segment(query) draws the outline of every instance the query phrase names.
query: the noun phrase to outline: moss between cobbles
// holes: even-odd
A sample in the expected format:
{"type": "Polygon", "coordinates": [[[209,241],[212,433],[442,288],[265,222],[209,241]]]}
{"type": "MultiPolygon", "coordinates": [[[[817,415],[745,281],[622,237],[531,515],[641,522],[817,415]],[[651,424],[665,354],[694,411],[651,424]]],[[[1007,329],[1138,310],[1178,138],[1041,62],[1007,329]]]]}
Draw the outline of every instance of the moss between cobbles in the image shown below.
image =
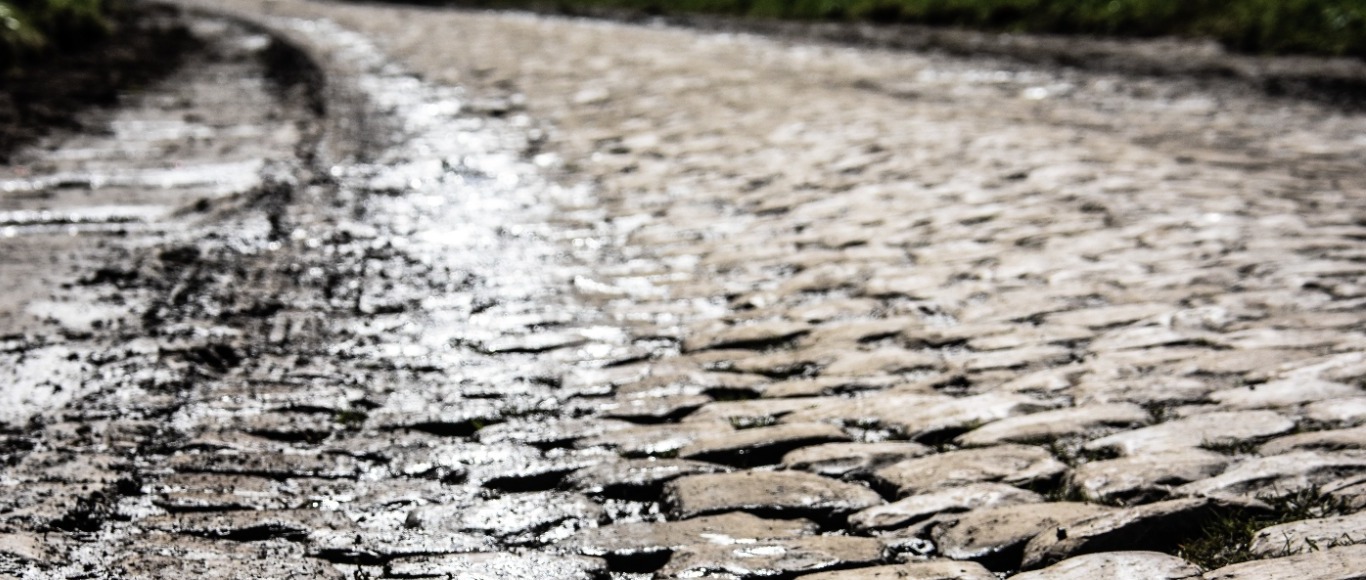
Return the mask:
{"type": "Polygon", "coordinates": [[[693,13],[737,15],[766,18],[929,24],[1017,32],[1086,34],[1138,37],[1171,36],[1214,39],[1233,50],[1242,52],[1366,57],[1366,2],[1355,0],[547,0],[409,0],[418,3],[503,8],[526,8],[573,13],[596,10],[617,10],[649,15],[671,15],[693,13]]]}
{"type": "Polygon", "coordinates": [[[110,33],[110,26],[104,15],[104,0],[0,0],[0,71],[7,70],[14,66],[31,62],[47,53],[84,47],[110,33]]]}

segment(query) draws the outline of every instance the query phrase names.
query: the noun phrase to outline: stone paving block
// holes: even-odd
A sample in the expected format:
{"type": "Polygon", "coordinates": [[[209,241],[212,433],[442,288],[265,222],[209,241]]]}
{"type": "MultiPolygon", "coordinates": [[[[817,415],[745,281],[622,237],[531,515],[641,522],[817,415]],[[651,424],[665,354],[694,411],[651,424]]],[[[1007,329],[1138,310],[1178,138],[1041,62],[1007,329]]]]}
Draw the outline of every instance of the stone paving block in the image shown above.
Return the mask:
{"type": "Polygon", "coordinates": [[[934,560],[854,569],[819,573],[797,576],[802,580],[995,580],[997,576],[984,567],[974,562],[961,562],[945,560],[934,560]]]}
{"type": "Polygon", "coordinates": [[[819,372],[820,376],[847,376],[856,377],[898,374],[916,371],[930,371],[943,369],[945,365],[942,355],[932,352],[909,350],[898,348],[879,348],[870,351],[848,350],[832,356],[821,367],[819,372]]]}
{"type": "Polygon", "coordinates": [[[1261,455],[1271,455],[1296,451],[1307,451],[1318,450],[1329,451],[1366,449],[1366,426],[1350,428],[1320,431],[1312,431],[1276,438],[1262,445],[1258,450],[1261,455]]]}
{"type": "Polygon", "coordinates": [[[673,454],[697,439],[736,430],[727,422],[708,422],[698,421],[673,424],[647,425],[624,429],[582,439],[576,441],[575,446],[579,448],[604,447],[615,450],[623,456],[630,457],[663,456],[673,454]]]}
{"type": "Polygon", "coordinates": [[[1044,498],[1037,493],[998,483],[974,483],[961,486],[913,495],[885,505],[876,506],[857,512],[849,517],[849,522],[854,528],[862,530],[893,529],[908,525],[942,513],[961,512],[984,508],[990,508],[1044,502],[1044,498]]]}
{"type": "Polygon", "coordinates": [[[1317,550],[1347,545],[1366,543],[1366,512],[1359,512],[1350,515],[1302,520],[1268,527],[1257,531],[1254,535],[1250,547],[1251,552],[1262,557],[1284,556],[1305,553],[1317,550]]]}
{"type": "Polygon", "coordinates": [[[697,395],[647,396],[621,396],[609,402],[600,403],[598,411],[607,418],[639,422],[654,422],[683,416],[711,402],[711,396],[697,395]]]}
{"type": "Polygon", "coordinates": [[[1223,567],[1206,573],[1203,578],[1207,580],[1261,580],[1273,578],[1292,578],[1302,580],[1354,580],[1360,578],[1366,567],[1366,545],[1358,544],[1349,546],[1330,548],[1299,555],[1246,562],[1223,567]]]}
{"type": "Polygon", "coordinates": [[[1251,502],[1238,503],[1207,498],[1191,498],[1160,502],[1114,510],[1070,523],[1059,525],[1057,529],[1042,531],[1025,545],[1022,563],[1024,569],[1033,569],[1051,565],[1065,559],[1085,554],[1129,550],[1168,552],[1177,549],[1184,540],[1202,533],[1211,519],[1249,512],[1254,513],[1269,510],[1266,506],[1251,502]]]}
{"type": "Polygon", "coordinates": [[[1112,579],[1181,580],[1201,578],[1201,571],[1199,567],[1178,557],[1158,552],[1134,551],[1124,551],[1081,555],[1064,560],[1046,568],[1021,573],[1011,577],[1020,580],[1087,580],[1107,578],[1112,579]]]}
{"type": "Polygon", "coordinates": [[[532,554],[495,553],[480,553],[406,557],[393,560],[386,565],[386,575],[402,578],[435,577],[512,580],[539,580],[550,578],[569,580],[593,580],[606,573],[606,565],[601,559],[579,556],[557,556],[533,553],[532,554]]]}
{"type": "Polygon", "coordinates": [[[1267,383],[1216,391],[1208,395],[1211,400],[1228,409],[1256,409],[1285,407],[1362,395],[1362,390],[1351,385],[1313,379],[1285,379],[1267,383]]]}
{"type": "Polygon", "coordinates": [[[807,323],[783,320],[774,320],[739,324],[732,326],[718,325],[689,333],[684,343],[684,351],[690,351],[721,348],[760,348],[793,339],[810,331],[811,327],[807,323]]]}
{"type": "Polygon", "coordinates": [[[1067,467],[1042,448],[1011,444],[1005,444],[991,447],[954,451],[899,462],[875,472],[875,478],[881,484],[896,490],[898,498],[972,483],[1001,482],[1013,485],[1025,485],[1041,483],[1056,479],[1067,471],[1067,467]]]}
{"type": "Polygon", "coordinates": [[[1074,342],[1089,339],[1094,335],[1093,331],[1082,327],[1052,324],[1043,326],[1018,328],[1010,332],[975,338],[968,341],[967,346],[975,351],[1013,351],[1032,346],[1074,342]]]}
{"type": "Polygon", "coordinates": [[[534,535],[553,526],[593,527],[606,518],[602,506],[583,495],[564,492],[551,491],[506,494],[500,497],[467,504],[439,505],[418,507],[410,512],[405,523],[410,527],[434,532],[439,530],[482,533],[501,538],[523,537],[529,534],[534,535]]]}
{"type": "Polygon", "coordinates": [[[1091,430],[1109,427],[1131,427],[1148,422],[1151,418],[1149,412],[1140,406],[1130,403],[1087,405],[1029,414],[998,420],[957,437],[954,442],[967,446],[985,446],[1004,442],[1021,443],[1039,442],[1066,436],[1083,436],[1091,430]]]}
{"type": "Polygon", "coordinates": [[[583,530],[556,545],[560,548],[590,556],[628,556],[669,552],[689,545],[711,543],[734,545],[746,545],[758,542],[794,538],[813,534],[818,530],[814,522],[798,519],[769,520],[740,511],[676,521],[621,523],[583,530]]]}
{"type": "Polygon", "coordinates": [[[517,420],[485,426],[475,434],[475,438],[482,443],[560,444],[573,442],[579,439],[596,436],[638,426],[632,422],[594,417],[594,418],[559,419],[549,420],[542,418],[517,420]]]}
{"type": "Polygon", "coordinates": [[[1185,484],[1172,491],[1174,495],[1194,496],[1201,495],[1235,495],[1254,496],[1260,493],[1268,492],[1283,494],[1329,482],[1347,475],[1366,473],[1366,454],[1355,452],[1327,452],[1303,451],[1265,457],[1251,457],[1236,463],[1219,475],[1185,484]]]}
{"type": "Polygon", "coordinates": [[[1132,323],[1170,313],[1175,310],[1171,305],[1156,303],[1146,304],[1125,304],[1104,306],[1054,313],[1047,317],[1049,321],[1061,324],[1082,326],[1097,329],[1132,323]]]}
{"type": "Polygon", "coordinates": [[[1311,403],[1305,406],[1303,411],[1305,418],[1325,423],[1341,423],[1351,425],[1359,424],[1366,420],[1366,397],[1351,397],[1311,403]]]}
{"type": "Polygon", "coordinates": [[[280,540],[249,542],[203,539],[154,533],[140,535],[118,560],[103,563],[116,577],[134,580],[183,580],[188,577],[215,580],[258,580],[264,578],[276,578],[284,580],[342,580],[346,578],[331,563],[316,559],[302,557],[302,551],[297,544],[280,540]]]}
{"type": "Polygon", "coordinates": [[[716,422],[730,424],[749,425],[771,423],[777,419],[796,412],[809,409],[816,409],[840,403],[845,398],[833,396],[823,397],[803,397],[776,399],[766,399],[714,402],[704,406],[683,419],[684,423],[716,422]]]}
{"type": "Polygon", "coordinates": [[[1144,455],[1139,455],[1109,460],[1089,462],[1078,466],[1068,475],[1068,487],[1077,490],[1089,499],[1108,503],[1119,502],[1147,501],[1166,498],[1176,486],[1219,475],[1233,459],[1226,455],[1199,449],[1187,449],[1144,455]]]}
{"type": "Polygon", "coordinates": [[[900,436],[914,440],[919,438],[1044,409],[1047,405],[1029,396],[1009,393],[990,393],[959,398],[911,393],[884,392],[835,402],[819,407],[800,410],[782,418],[783,423],[816,421],[860,425],[872,424],[895,431],[900,436]]]}
{"type": "Polygon", "coordinates": [[[745,467],[777,463],[785,453],[797,448],[835,442],[849,441],[850,437],[838,428],[827,423],[785,423],[780,425],[743,429],[738,431],[703,437],[696,440],[679,450],[679,457],[745,467]]]}
{"type": "Polygon", "coordinates": [[[757,393],[766,398],[818,397],[870,391],[884,390],[895,386],[899,388],[905,383],[903,378],[892,376],[880,376],[876,377],[818,377],[780,381],[756,387],[757,393]]]}
{"type": "Polygon", "coordinates": [[[674,517],[685,518],[729,511],[747,511],[762,515],[774,515],[825,518],[842,515],[883,503],[880,495],[864,486],[800,472],[776,472],[746,471],[737,473],[697,475],[681,478],[666,484],[664,499],[674,517]]]}
{"type": "Polygon", "coordinates": [[[1065,347],[1044,345],[1046,346],[1032,346],[1003,350],[994,350],[963,355],[961,360],[954,360],[953,364],[959,364],[964,369],[970,372],[980,372],[996,370],[1004,370],[1060,364],[1068,362],[1073,358],[1073,350],[1065,347]]]}
{"type": "Polygon", "coordinates": [[[934,450],[927,446],[910,442],[889,441],[876,443],[829,443],[796,449],[783,456],[781,463],[783,468],[810,472],[828,477],[865,476],[878,469],[900,461],[930,454],[934,450]]]}
{"type": "Polygon", "coordinates": [[[603,494],[615,497],[652,497],[657,495],[664,483],[683,476],[701,474],[730,472],[731,468],[701,461],[658,458],[647,458],[605,462],[578,469],[566,477],[564,482],[569,488],[592,494],[603,494]]]}
{"type": "Polygon", "coordinates": [[[1109,450],[1128,456],[1194,448],[1209,445],[1237,443],[1250,439],[1266,438],[1293,430],[1295,422],[1273,411],[1232,411],[1228,412],[1214,412],[1173,420],[1143,428],[1119,433],[1095,440],[1085,445],[1086,450],[1098,451],[1109,450]]]}
{"type": "Polygon", "coordinates": [[[695,578],[708,573],[726,574],[739,578],[756,578],[788,575],[879,563],[886,557],[883,543],[873,538],[834,536],[806,536],[797,538],[741,544],[706,543],[684,546],[673,553],[669,561],[657,574],[662,578],[695,578]]]}
{"type": "Polygon", "coordinates": [[[1112,508],[1089,504],[1066,502],[1012,505],[977,509],[951,517],[934,526],[931,533],[938,554],[951,559],[986,561],[988,567],[1016,568],[1020,562],[1020,549],[1036,535],[1049,532],[1104,513],[1112,508]]]}

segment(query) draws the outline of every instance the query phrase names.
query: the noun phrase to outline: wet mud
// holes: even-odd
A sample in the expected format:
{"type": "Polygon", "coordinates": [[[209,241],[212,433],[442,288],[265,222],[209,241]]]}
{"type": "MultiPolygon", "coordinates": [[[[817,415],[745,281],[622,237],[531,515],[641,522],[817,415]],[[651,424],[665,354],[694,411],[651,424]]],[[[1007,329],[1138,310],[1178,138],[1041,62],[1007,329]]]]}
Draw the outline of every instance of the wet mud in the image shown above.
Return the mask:
{"type": "Polygon", "coordinates": [[[0,366],[12,379],[0,387],[0,578],[951,578],[1038,577],[1251,578],[1294,567],[1310,578],[1336,578],[1366,561],[1349,528],[1366,502],[1363,399],[1361,115],[1217,86],[909,53],[891,53],[589,21],[286,1],[235,0],[188,10],[181,18],[202,49],[100,121],[107,130],[56,136],[19,152],[0,177],[0,265],[13,282],[0,289],[0,366]]]}

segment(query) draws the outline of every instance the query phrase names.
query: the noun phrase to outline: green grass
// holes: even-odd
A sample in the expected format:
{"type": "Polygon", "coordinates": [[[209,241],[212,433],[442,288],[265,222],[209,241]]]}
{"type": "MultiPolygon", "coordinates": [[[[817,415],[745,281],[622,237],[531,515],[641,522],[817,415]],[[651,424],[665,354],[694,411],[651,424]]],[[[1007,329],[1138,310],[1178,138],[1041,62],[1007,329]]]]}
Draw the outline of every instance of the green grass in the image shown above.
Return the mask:
{"type": "Polygon", "coordinates": [[[52,52],[83,46],[107,34],[109,30],[103,11],[103,0],[0,0],[0,71],[34,60],[52,52]]]}
{"type": "Polygon", "coordinates": [[[1348,502],[1311,487],[1284,494],[1273,494],[1257,498],[1268,504],[1272,510],[1266,512],[1234,511],[1213,519],[1205,525],[1200,535],[1180,545],[1177,551],[1178,555],[1208,570],[1255,559],[1259,557],[1251,551],[1251,545],[1257,531],[1270,526],[1308,519],[1350,514],[1354,511],[1348,502]]]}
{"type": "Polygon", "coordinates": [[[1366,0],[698,0],[417,0],[434,3],[550,9],[569,11],[606,8],[653,14],[708,13],[787,19],[914,23],[1021,32],[1087,34],[1146,37],[1173,36],[1216,39],[1232,50],[1257,53],[1290,53],[1366,57],[1366,0]]]}

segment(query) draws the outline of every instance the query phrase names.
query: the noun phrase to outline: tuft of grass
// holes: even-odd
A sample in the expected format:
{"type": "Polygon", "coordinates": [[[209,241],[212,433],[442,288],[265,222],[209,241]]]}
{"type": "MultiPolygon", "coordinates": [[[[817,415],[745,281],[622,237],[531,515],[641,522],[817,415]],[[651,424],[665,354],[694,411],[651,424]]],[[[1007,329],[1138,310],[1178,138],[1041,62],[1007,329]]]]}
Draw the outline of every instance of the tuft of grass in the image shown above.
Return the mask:
{"type": "Polygon", "coordinates": [[[1234,510],[1213,519],[1205,525],[1200,535],[1178,547],[1177,555],[1208,570],[1259,558],[1251,550],[1251,545],[1257,531],[1270,526],[1308,519],[1348,514],[1353,512],[1349,502],[1326,493],[1314,486],[1279,495],[1273,493],[1257,497],[1271,507],[1270,511],[1256,512],[1248,510],[1234,510]]]}
{"type": "Polygon", "coordinates": [[[0,72],[34,60],[49,52],[79,48],[107,35],[111,30],[104,13],[104,0],[0,0],[0,72]]]}

